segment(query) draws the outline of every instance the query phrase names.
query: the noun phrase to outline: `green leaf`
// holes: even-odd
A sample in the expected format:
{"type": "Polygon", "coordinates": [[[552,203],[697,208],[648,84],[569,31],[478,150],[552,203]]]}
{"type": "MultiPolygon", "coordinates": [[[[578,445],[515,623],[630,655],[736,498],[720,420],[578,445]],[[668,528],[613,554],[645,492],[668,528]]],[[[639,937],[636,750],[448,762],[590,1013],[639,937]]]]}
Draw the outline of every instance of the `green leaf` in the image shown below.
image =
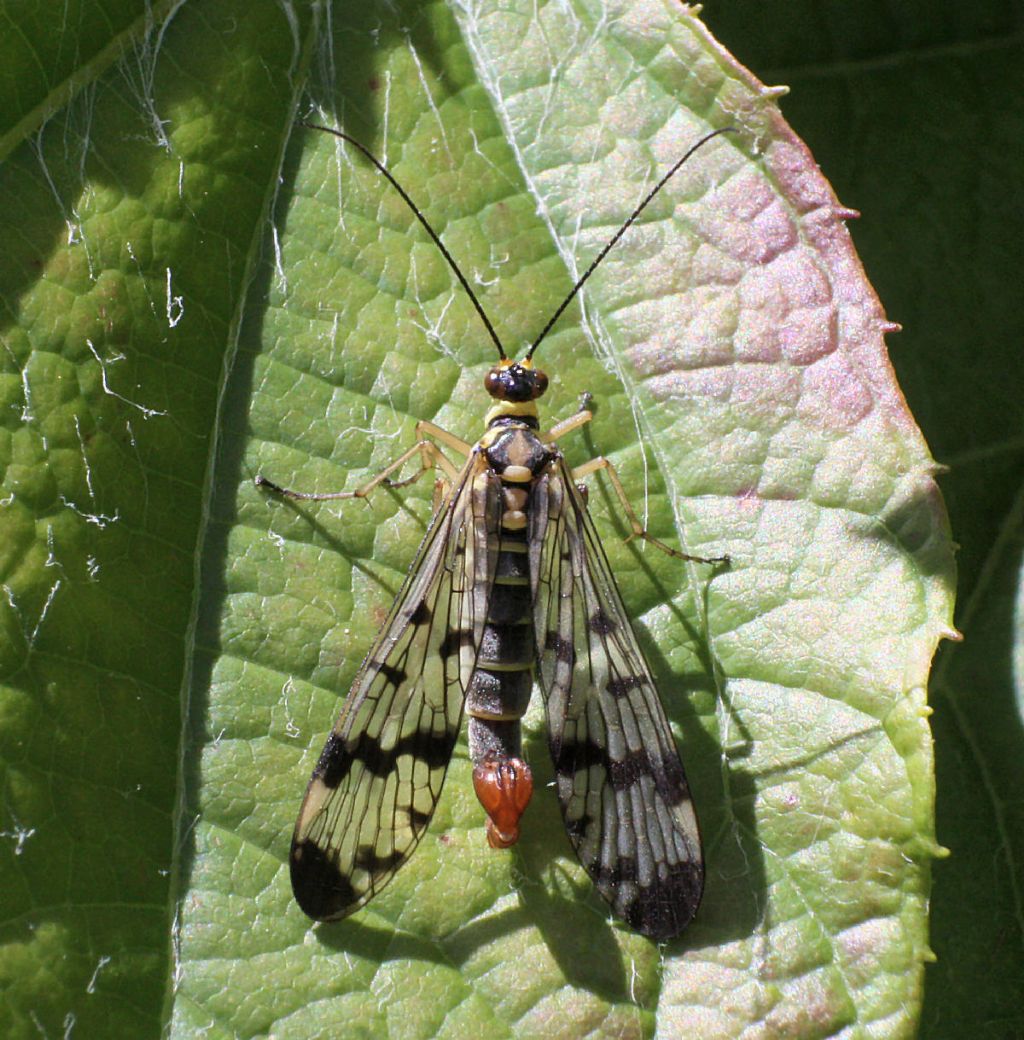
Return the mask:
{"type": "MultiPolygon", "coordinates": [[[[3,344],[2,641],[2,803],[0,973],[4,994],[0,1031],[5,1036],[157,1036],[172,981],[169,930],[176,913],[173,880],[188,829],[181,789],[195,774],[191,745],[183,743],[183,711],[203,716],[195,637],[197,551],[211,540],[209,504],[218,423],[230,419],[219,406],[226,364],[233,358],[244,294],[259,261],[284,138],[293,119],[302,56],[287,17],[272,5],[237,4],[200,12],[187,6],[166,24],[125,7],[105,42],[89,43],[99,12],[66,5],[7,5],[5,25],[16,19],[27,52],[43,66],[55,25],[65,26],[57,57],[73,53],[82,26],[79,62],[45,64],[45,76],[18,103],[36,122],[9,132],[0,177],[4,246],[0,259],[0,340],[3,344]],[[77,76],[82,89],[49,119],[41,117],[77,76]]],[[[305,14],[293,29],[310,34],[305,14]]]]}
{"type": "Polygon", "coordinates": [[[753,1027],[769,1033],[913,1036],[921,995],[932,828],[931,746],[923,695],[932,651],[950,622],[951,550],[930,459],[887,365],[882,309],[862,274],[832,192],[766,92],[683,7],[647,0],[579,4],[409,3],[392,6],[185,5],[152,26],[129,14],[74,67],[61,67],[22,104],[0,177],[8,244],[0,264],[5,375],[3,734],[5,776],[1,977],[14,983],[4,1034],[155,1035],[164,1021],[179,1036],[736,1035],[753,1027]],[[696,154],[603,264],[537,354],[552,380],[545,416],[569,415],[586,389],[599,406],[593,426],[562,445],[573,461],[609,454],[653,533],[699,553],[732,555],[726,571],[682,564],[631,543],[600,479],[590,501],[674,723],[700,809],[710,870],[703,908],[684,938],[661,949],[607,920],[560,827],[539,714],[528,718],[527,748],[540,782],[520,846],[501,854],[487,849],[461,743],[436,817],[415,858],[368,908],[339,925],[312,927],[292,901],[285,868],[290,831],[307,776],[370,639],[380,626],[430,514],[429,486],[319,507],[269,500],[251,485],[256,472],[304,490],[354,489],[413,441],[415,421],[428,418],[469,441],[479,435],[492,345],[444,261],[395,192],[354,151],[295,122],[310,116],[342,126],[385,160],[461,264],[511,353],[528,343],[660,173],[711,127],[738,128],[696,154]],[[75,97],[57,115],[23,129],[63,89],[75,97]],[[113,39],[132,40],[119,62],[113,39]]]}
{"type": "Polygon", "coordinates": [[[904,325],[904,332],[890,343],[898,378],[937,458],[950,469],[940,480],[958,543],[961,645],[945,645],[930,683],[937,766],[938,838],[952,853],[937,866],[930,918],[937,962],[928,968],[921,1036],[959,1040],[970,1022],[970,1035],[995,1039],[1024,1034],[1024,815],[1020,617],[1024,452],[1020,403],[1024,395],[1024,316],[1019,305],[1019,273],[1024,265],[1024,199],[1018,145],[1024,133],[1024,46],[1019,9],[993,0],[969,5],[924,3],[833,5],[785,0],[739,0],[708,5],[705,15],[715,32],[754,68],[793,86],[783,110],[830,176],[842,200],[864,212],[852,229],[863,259],[890,314],[904,325]]]}

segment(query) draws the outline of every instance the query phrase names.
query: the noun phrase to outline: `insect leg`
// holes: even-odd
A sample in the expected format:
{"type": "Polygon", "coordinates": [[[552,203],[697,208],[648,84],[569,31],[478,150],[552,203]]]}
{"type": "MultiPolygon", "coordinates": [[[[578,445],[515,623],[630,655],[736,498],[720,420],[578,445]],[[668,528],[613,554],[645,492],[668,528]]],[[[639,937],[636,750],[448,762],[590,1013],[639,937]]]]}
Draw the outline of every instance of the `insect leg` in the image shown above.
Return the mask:
{"type": "Polygon", "coordinates": [[[578,412],[567,418],[558,422],[540,437],[544,443],[553,443],[568,433],[591,421],[594,415],[588,408],[581,408],[578,412]]]}
{"type": "Polygon", "coordinates": [[[577,412],[568,418],[558,422],[540,437],[543,443],[554,443],[561,437],[587,423],[593,419],[593,412],[592,408],[593,396],[589,391],[583,391],[579,397],[579,406],[577,412]]]}
{"type": "Polygon", "coordinates": [[[653,536],[644,528],[631,505],[614,464],[603,455],[573,469],[571,474],[574,482],[600,470],[605,470],[631,526],[632,532],[626,541],[636,537],[649,542],[667,554],[680,559],[700,563],[727,563],[730,557],[724,556],[707,558],[684,553],[669,546],[653,536]]]}
{"type": "MultiPolygon", "coordinates": [[[[442,427],[428,421],[422,420],[417,422],[416,427],[417,435],[422,441],[428,437],[440,442],[467,458],[472,454],[473,446],[459,438],[442,427]]],[[[457,472],[453,467],[453,474],[457,472]]]]}
{"type": "Polygon", "coordinates": [[[399,481],[386,479],[387,486],[393,488],[405,487],[415,482],[424,472],[435,467],[440,468],[444,471],[449,487],[458,471],[428,438],[437,440],[468,458],[473,447],[443,428],[428,421],[419,421],[416,425],[418,441],[414,447],[421,449],[422,459],[421,470],[399,481]]]}
{"type": "Polygon", "coordinates": [[[433,497],[433,513],[436,514],[440,509],[442,504],[447,498],[451,490],[452,486],[451,482],[445,477],[438,477],[435,482],[433,497]]]}
{"type": "Polygon", "coordinates": [[[367,497],[375,488],[384,483],[392,487],[401,487],[412,483],[433,467],[439,468],[450,482],[458,475],[458,469],[444,455],[433,441],[422,438],[365,484],[351,491],[327,493],[307,493],[281,487],[261,474],[256,476],[255,483],[273,493],[292,499],[309,501],[342,500],[367,497]],[[390,474],[400,470],[404,464],[419,452],[421,460],[420,469],[410,477],[400,481],[389,481],[390,474]]]}

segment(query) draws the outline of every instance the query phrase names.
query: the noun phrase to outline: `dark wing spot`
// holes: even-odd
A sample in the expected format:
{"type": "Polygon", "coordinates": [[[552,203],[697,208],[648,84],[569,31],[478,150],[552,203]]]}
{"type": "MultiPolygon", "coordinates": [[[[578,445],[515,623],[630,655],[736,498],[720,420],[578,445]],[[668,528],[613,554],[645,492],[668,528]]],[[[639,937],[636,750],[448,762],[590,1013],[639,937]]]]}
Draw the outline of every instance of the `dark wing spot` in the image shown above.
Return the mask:
{"type": "Polygon", "coordinates": [[[675,754],[663,759],[645,749],[629,752],[622,760],[612,760],[608,762],[609,779],[614,789],[622,790],[636,783],[644,776],[651,777],[657,792],[669,806],[676,806],[690,797],[688,785],[679,759],[675,754]]]}
{"type": "Polygon", "coordinates": [[[634,784],[644,775],[649,775],[652,771],[652,764],[645,750],[627,753],[626,757],[620,760],[610,760],[608,764],[608,772],[612,786],[617,790],[621,790],[634,784]]]}
{"type": "Polygon", "coordinates": [[[638,689],[644,685],[645,679],[641,676],[620,676],[610,680],[607,686],[607,691],[613,698],[618,699],[626,696],[632,691],[638,689]]]}
{"type": "Polygon", "coordinates": [[[472,630],[454,629],[448,631],[439,648],[439,652],[443,658],[456,655],[462,646],[472,646],[474,638],[472,630]]]}
{"type": "Polygon", "coordinates": [[[637,882],[638,876],[637,863],[635,858],[621,853],[616,859],[613,865],[602,864],[595,869],[592,876],[597,886],[614,891],[624,882],[637,882]]]}
{"type": "Polygon", "coordinates": [[[324,745],[313,774],[313,779],[320,779],[326,787],[333,790],[337,788],[349,771],[351,764],[351,758],[346,752],[343,739],[337,734],[332,732],[324,745]]]}
{"type": "Polygon", "coordinates": [[[393,666],[385,662],[375,662],[370,666],[376,668],[392,686],[399,687],[406,679],[408,674],[404,669],[393,666]]]}
{"type": "MultiPolygon", "coordinates": [[[[580,818],[571,820],[567,819],[563,820],[565,830],[570,840],[574,845],[578,845],[585,835],[588,827],[592,822],[593,818],[589,814],[584,814],[580,818]]],[[[585,868],[588,865],[584,863],[585,868]]],[[[580,857],[582,863],[582,857],[580,857]]]]}
{"type": "Polygon", "coordinates": [[[566,741],[550,739],[550,749],[553,763],[556,774],[561,777],[573,777],[577,771],[589,769],[593,765],[606,766],[608,757],[604,749],[591,742],[566,741]]]}
{"type": "Polygon", "coordinates": [[[600,608],[589,618],[588,625],[592,632],[599,636],[603,636],[608,635],[616,629],[617,625],[614,619],[606,612],[600,608]]]}
{"type": "Polygon", "coordinates": [[[575,659],[575,653],[573,645],[570,641],[562,638],[557,631],[549,630],[546,635],[545,649],[554,651],[557,660],[564,663],[573,664],[575,659]]]}
{"type": "Polygon", "coordinates": [[[426,828],[432,817],[432,812],[424,812],[413,807],[407,808],[410,824],[414,833],[418,834],[426,828]]]}
{"type": "Polygon", "coordinates": [[[293,892],[300,907],[308,916],[316,920],[332,919],[343,916],[350,911],[358,900],[358,896],[349,879],[341,873],[336,862],[311,840],[293,841],[290,856],[290,870],[293,892]]]}
{"type": "Polygon", "coordinates": [[[649,765],[655,784],[656,790],[668,806],[673,807],[691,799],[689,787],[681,762],[677,754],[669,753],[666,758],[649,756],[649,765]]]}
{"type": "Polygon", "coordinates": [[[421,601],[409,617],[410,623],[415,626],[419,626],[428,623],[431,618],[431,611],[424,601],[421,601]]]}
{"type": "Polygon", "coordinates": [[[618,792],[633,785],[645,776],[650,776],[658,793],[668,806],[675,806],[690,798],[689,788],[678,757],[672,755],[664,759],[642,748],[628,753],[621,759],[612,759],[605,748],[593,742],[553,741],[549,742],[556,776],[568,778],[595,765],[606,769],[609,783],[618,792]]]}
{"type": "Polygon", "coordinates": [[[676,937],[687,927],[698,909],[703,891],[704,873],[700,863],[681,862],[673,865],[668,872],[649,885],[636,888],[634,897],[627,903],[616,900],[614,896],[606,897],[627,924],[638,932],[655,941],[666,941],[676,937]]]}
{"type": "MultiPolygon", "coordinates": [[[[399,757],[409,756],[423,762],[431,769],[445,767],[450,759],[456,735],[446,738],[435,737],[430,734],[414,733],[399,739],[392,748],[385,751],[377,740],[364,733],[355,746],[347,750],[342,747],[338,754],[341,760],[329,778],[335,782],[330,783],[326,774],[320,777],[327,786],[337,786],[350,770],[354,762],[359,762],[369,774],[379,777],[385,777],[394,772],[399,757]]],[[[332,744],[343,745],[342,739],[332,734],[318,764],[318,772],[332,744]]]]}
{"type": "Polygon", "coordinates": [[[371,845],[361,845],[356,852],[354,862],[356,867],[366,871],[374,878],[393,872],[403,862],[406,857],[403,853],[396,851],[384,856],[379,855],[371,845]]]}

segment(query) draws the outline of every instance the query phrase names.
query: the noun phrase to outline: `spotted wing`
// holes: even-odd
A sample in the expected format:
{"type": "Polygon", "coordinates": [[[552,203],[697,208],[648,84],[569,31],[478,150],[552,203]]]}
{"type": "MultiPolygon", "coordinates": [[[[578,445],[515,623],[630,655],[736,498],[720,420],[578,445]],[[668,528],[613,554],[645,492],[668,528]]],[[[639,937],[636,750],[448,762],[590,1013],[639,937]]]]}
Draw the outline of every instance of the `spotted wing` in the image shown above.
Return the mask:
{"type": "Polygon", "coordinates": [[[666,940],[679,934],[694,916],[703,890],[703,864],[698,826],[685,774],[650,671],[637,643],[595,527],[563,461],[536,482],[532,493],[530,543],[540,681],[545,697],[550,748],[565,827],[578,858],[617,917],[651,939],[666,940]]]}
{"type": "Polygon", "coordinates": [[[495,567],[500,514],[500,483],[475,454],[460,474],[432,522],[389,617],[365,659],[313,773],[296,823],[290,858],[293,891],[300,906],[313,919],[338,919],[358,909],[379,892],[414,850],[432,817],[460,726],[464,696],[482,634],[495,567]]]}

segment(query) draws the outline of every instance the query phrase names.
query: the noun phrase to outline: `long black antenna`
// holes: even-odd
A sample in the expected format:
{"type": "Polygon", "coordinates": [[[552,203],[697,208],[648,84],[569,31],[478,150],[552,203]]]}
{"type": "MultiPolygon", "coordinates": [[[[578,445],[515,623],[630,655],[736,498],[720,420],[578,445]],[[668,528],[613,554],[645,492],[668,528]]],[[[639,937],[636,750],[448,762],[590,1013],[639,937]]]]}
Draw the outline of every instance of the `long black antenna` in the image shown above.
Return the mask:
{"type": "Polygon", "coordinates": [[[737,132],[735,127],[724,127],[709,133],[693,145],[670,169],[647,195],[621,227],[591,263],[585,273],[579,279],[544,327],[527,352],[525,359],[529,360],[541,342],[594,271],[646,207],[658,193],[695,152],[715,137],[728,132],[737,132]]]}
{"type": "Polygon", "coordinates": [[[411,198],[385,166],[364,146],[354,138],[336,129],[313,123],[301,122],[300,125],[329,133],[349,143],[365,156],[390,183],[395,188],[433,240],[461,283],[496,346],[501,359],[505,360],[507,356],[498,336],[492,324],[469,284],[449,252],[437,234],[432,228],[411,198]]]}

